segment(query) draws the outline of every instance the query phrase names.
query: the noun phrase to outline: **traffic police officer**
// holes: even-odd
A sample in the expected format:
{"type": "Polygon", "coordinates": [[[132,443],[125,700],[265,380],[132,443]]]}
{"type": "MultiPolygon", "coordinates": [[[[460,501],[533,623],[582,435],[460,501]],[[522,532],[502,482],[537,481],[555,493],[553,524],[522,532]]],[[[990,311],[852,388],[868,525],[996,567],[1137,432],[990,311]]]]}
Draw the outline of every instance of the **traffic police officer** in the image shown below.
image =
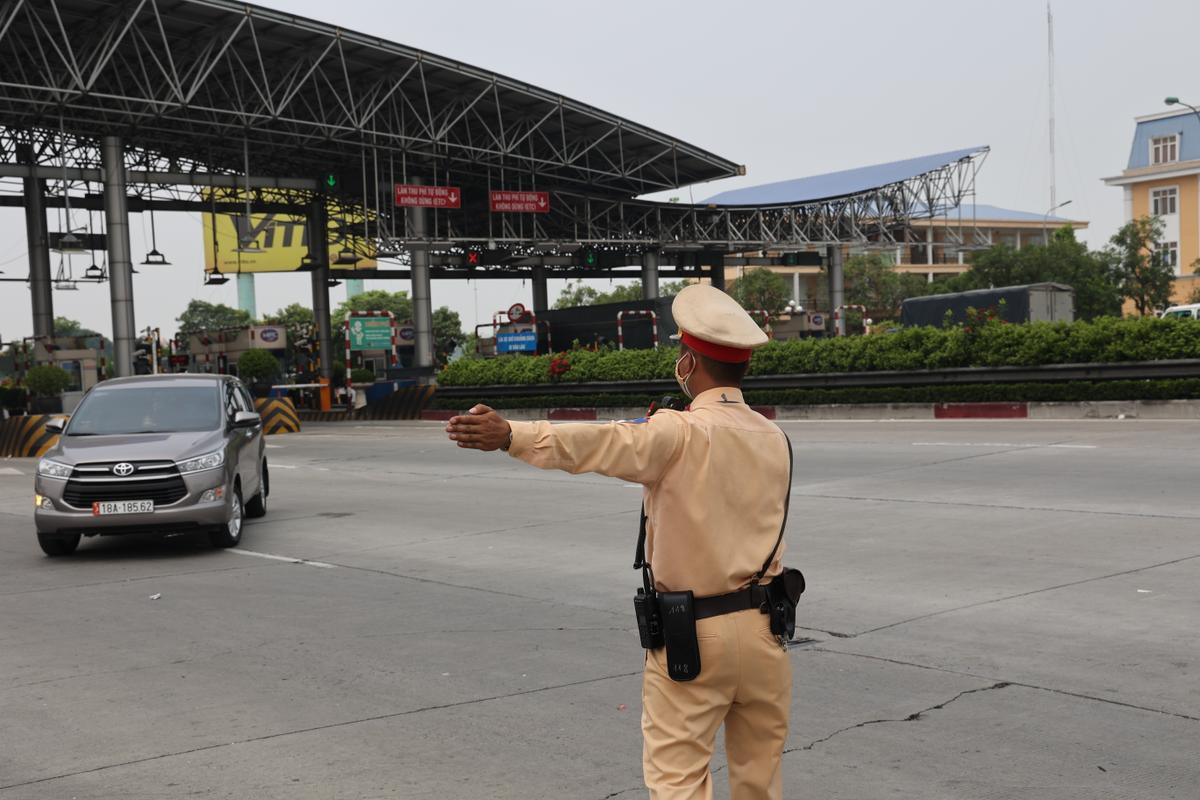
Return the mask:
{"type": "MultiPolygon", "coordinates": [[[[692,590],[698,609],[706,599],[746,589],[758,577],[763,584],[781,571],[782,542],[764,573],[761,568],[781,534],[790,482],[788,443],[780,429],[745,404],[739,386],[753,350],[768,339],[735,300],[712,286],[698,284],[685,287],[673,300],[672,313],[679,330],[680,353],[674,376],[691,400],[689,411],[662,410],[643,420],[602,424],[560,424],[508,421],[484,405],[449,420],[447,431],[460,448],[502,450],[536,467],[577,473],[594,472],[642,484],[647,522],[647,554],[659,592],[692,590]]],[[[696,679],[679,683],[668,676],[663,647],[647,652],[643,686],[644,777],[652,800],[706,800],[712,796],[710,765],[716,733],[723,722],[732,799],[781,798],[781,755],[787,732],[792,673],[786,651],[770,630],[768,616],[755,607],[696,619],[696,630],[702,670],[696,679]]]]}

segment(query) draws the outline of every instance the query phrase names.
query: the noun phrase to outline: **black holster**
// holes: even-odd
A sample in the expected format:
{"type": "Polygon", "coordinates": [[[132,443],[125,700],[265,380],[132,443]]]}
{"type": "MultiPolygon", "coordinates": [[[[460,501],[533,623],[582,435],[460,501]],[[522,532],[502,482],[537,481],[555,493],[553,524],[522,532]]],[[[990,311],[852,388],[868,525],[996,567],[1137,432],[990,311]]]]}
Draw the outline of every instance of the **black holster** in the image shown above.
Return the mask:
{"type": "Polygon", "coordinates": [[[805,579],[800,570],[785,567],[782,572],[771,580],[767,585],[767,607],[765,611],[769,617],[770,629],[773,635],[780,637],[784,643],[794,638],[796,624],[796,610],[798,602],[805,588],[805,579]]]}

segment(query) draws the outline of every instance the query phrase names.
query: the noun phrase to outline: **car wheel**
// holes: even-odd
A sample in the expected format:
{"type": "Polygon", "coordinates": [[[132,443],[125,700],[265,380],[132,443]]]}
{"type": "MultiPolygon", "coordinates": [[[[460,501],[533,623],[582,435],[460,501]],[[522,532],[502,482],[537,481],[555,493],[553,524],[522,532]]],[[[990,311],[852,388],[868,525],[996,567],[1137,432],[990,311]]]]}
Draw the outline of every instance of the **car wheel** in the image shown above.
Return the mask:
{"type": "Polygon", "coordinates": [[[263,461],[261,479],[259,492],[246,504],[245,514],[247,518],[260,518],[266,515],[267,511],[267,498],[269,494],[269,474],[266,462],[263,461]]]}
{"type": "Polygon", "coordinates": [[[80,534],[66,535],[39,534],[38,539],[39,545],[45,554],[52,557],[68,555],[74,552],[78,546],[81,538],[80,534]]]}
{"type": "Polygon", "coordinates": [[[235,486],[231,496],[231,505],[229,518],[224,525],[210,533],[210,541],[214,547],[223,548],[234,547],[240,542],[242,530],[244,511],[240,487],[235,486]]]}

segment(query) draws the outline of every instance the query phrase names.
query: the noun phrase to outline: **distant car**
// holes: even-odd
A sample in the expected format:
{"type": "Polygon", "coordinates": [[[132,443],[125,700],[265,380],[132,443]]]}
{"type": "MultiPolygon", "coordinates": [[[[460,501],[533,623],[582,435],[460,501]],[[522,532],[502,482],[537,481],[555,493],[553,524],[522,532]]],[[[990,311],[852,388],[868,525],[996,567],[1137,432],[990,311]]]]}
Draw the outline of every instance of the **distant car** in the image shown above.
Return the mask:
{"type": "Polygon", "coordinates": [[[1178,318],[1195,319],[1200,318],[1200,304],[1187,304],[1185,305],[1173,306],[1169,307],[1162,312],[1161,318],[1178,318]]]}
{"type": "Polygon", "coordinates": [[[241,540],[243,519],[265,516],[270,485],[261,419],[245,386],[233,376],[175,374],[116,379],[100,383],[85,396],[66,424],[56,419],[46,427],[63,432],[57,444],[39,461],[35,486],[35,524],[40,547],[50,557],[71,554],[84,536],[142,533],[167,534],[206,530],[214,547],[234,547],[241,540]]]}

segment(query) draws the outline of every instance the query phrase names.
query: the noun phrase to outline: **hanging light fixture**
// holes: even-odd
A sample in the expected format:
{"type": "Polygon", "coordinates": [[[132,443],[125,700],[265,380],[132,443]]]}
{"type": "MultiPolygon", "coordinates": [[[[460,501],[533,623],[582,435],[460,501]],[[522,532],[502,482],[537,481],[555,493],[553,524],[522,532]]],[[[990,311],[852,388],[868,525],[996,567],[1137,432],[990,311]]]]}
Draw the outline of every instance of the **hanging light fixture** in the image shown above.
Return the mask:
{"type": "Polygon", "coordinates": [[[362,259],[347,245],[340,250],[334,262],[336,265],[345,266],[351,266],[356,264],[362,259]]]}
{"type": "Polygon", "coordinates": [[[207,273],[203,284],[207,286],[221,285],[228,282],[229,278],[221,273],[219,267],[219,244],[217,234],[217,226],[216,197],[215,192],[210,192],[212,221],[213,270],[207,273]]]}
{"type": "Polygon", "coordinates": [[[69,291],[78,291],[77,282],[73,279],[73,275],[67,258],[60,255],[60,264],[54,280],[54,288],[58,290],[69,291]]]}
{"type": "Polygon", "coordinates": [[[331,278],[327,280],[326,284],[328,288],[334,288],[341,285],[341,281],[335,278],[331,278]]]}
{"type": "Polygon", "coordinates": [[[76,236],[73,231],[68,231],[57,238],[53,245],[50,249],[63,254],[82,254],[88,252],[80,238],[76,236]]]}
{"type": "Polygon", "coordinates": [[[153,185],[149,186],[149,206],[150,222],[152,242],[152,247],[141,264],[151,266],[161,266],[170,265],[163,254],[157,250],[156,237],[156,230],[153,203],[153,185]]]}
{"type": "Polygon", "coordinates": [[[228,282],[229,278],[220,272],[219,267],[215,264],[213,270],[207,274],[204,284],[208,286],[218,285],[222,285],[228,282]]]}
{"type": "MultiPolygon", "coordinates": [[[[95,254],[95,250],[90,248],[91,264],[84,271],[83,280],[99,283],[106,279],[105,270],[96,263],[95,254]]],[[[89,242],[89,247],[94,248],[95,240],[93,229],[92,209],[87,210],[88,217],[87,230],[89,242]]],[[[90,187],[86,182],[85,185],[85,195],[90,187]]]]}

